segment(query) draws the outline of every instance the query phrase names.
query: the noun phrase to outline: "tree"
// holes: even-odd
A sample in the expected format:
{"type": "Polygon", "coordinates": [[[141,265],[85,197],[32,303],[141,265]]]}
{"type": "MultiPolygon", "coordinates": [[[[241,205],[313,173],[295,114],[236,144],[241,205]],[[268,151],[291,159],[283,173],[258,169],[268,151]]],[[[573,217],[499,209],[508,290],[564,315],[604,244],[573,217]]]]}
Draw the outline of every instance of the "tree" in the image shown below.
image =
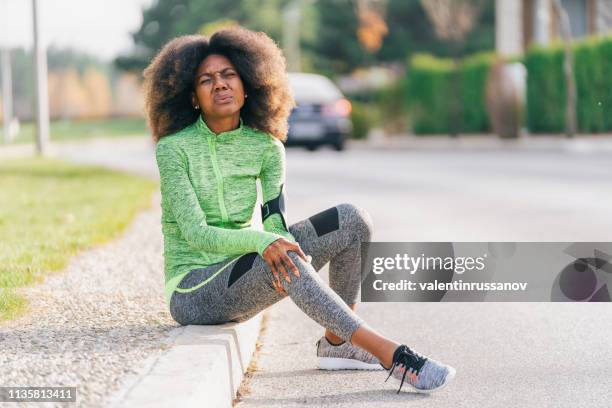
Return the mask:
{"type": "Polygon", "coordinates": [[[482,11],[485,0],[420,0],[428,16],[434,25],[437,36],[442,39],[460,44],[465,40],[466,36],[474,27],[482,11]]]}
{"type": "Polygon", "coordinates": [[[115,65],[122,70],[141,71],[145,68],[153,57],[167,41],[177,36],[200,32],[203,26],[222,20],[234,21],[247,28],[258,31],[264,31],[276,41],[280,41],[280,35],[282,21],[280,11],[289,0],[268,0],[264,1],[248,0],[237,2],[218,0],[157,0],[149,7],[143,10],[143,19],[141,25],[132,35],[134,43],[134,50],[131,54],[121,56],[115,59],[115,65]]]}
{"type": "Polygon", "coordinates": [[[385,14],[386,0],[354,0],[353,3],[360,23],[357,32],[357,36],[361,45],[369,52],[372,53],[380,49],[384,38],[388,32],[388,28],[384,18],[385,14]]]}
{"type": "MultiPolygon", "coordinates": [[[[437,38],[432,26],[428,24],[426,14],[419,0],[326,0],[308,1],[304,0],[301,5],[300,33],[301,65],[309,70],[329,75],[351,72],[357,68],[388,62],[404,64],[410,54],[415,51],[427,51],[440,56],[449,56],[453,51],[446,42],[437,38]]],[[[155,2],[143,11],[143,20],[141,25],[132,35],[134,42],[134,52],[115,59],[115,65],[123,70],[141,72],[160,48],[170,39],[179,35],[200,32],[210,33],[219,21],[233,21],[249,29],[263,31],[280,44],[282,40],[282,10],[288,4],[299,0],[249,0],[239,1],[217,0],[166,0],[155,2]]],[[[483,15],[483,23],[466,36],[462,49],[458,53],[479,51],[494,48],[494,2],[487,2],[483,15]]]]}
{"type": "Polygon", "coordinates": [[[388,0],[385,19],[390,32],[385,36],[381,49],[376,55],[377,61],[390,62],[402,62],[407,60],[410,55],[416,52],[426,52],[441,57],[449,57],[458,52],[461,56],[487,50],[494,50],[494,35],[495,27],[494,23],[495,1],[485,2],[479,23],[474,26],[473,30],[466,34],[463,45],[460,50],[453,49],[451,44],[444,40],[437,37],[434,26],[430,22],[420,0],[388,0]]]}
{"type": "Polygon", "coordinates": [[[318,16],[317,23],[317,35],[315,41],[311,44],[305,44],[305,50],[310,52],[313,57],[313,65],[315,69],[325,73],[348,73],[358,66],[366,66],[371,64],[374,60],[371,54],[367,53],[358,41],[356,33],[359,27],[359,22],[353,7],[352,0],[319,0],[316,4],[318,16]]]}

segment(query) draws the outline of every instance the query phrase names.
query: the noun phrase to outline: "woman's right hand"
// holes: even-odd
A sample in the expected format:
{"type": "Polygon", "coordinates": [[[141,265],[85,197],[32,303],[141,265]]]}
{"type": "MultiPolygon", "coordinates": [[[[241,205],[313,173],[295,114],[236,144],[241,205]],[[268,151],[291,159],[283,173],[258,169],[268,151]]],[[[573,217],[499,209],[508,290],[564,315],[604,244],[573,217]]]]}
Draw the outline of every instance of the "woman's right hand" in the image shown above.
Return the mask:
{"type": "Polygon", "coordinates": [[[285,265],[289,267],[295,276],[299,278],[300,274],[299,270],[291,258],[287,255],[287,251],[294,251],[307,262],[310,262],[312,258],[310,256],[306,256],[298,243],[294,243],[284,238],[279,238],[267,247],[266,248],[263,253],[263,257],[273,273],[275,279],[273,284],[278,293],[282,295],[288,295],[281,284],[280,275],[281,273],[287,282],[291,282],[290,276],[286,269],[285,265]]]}

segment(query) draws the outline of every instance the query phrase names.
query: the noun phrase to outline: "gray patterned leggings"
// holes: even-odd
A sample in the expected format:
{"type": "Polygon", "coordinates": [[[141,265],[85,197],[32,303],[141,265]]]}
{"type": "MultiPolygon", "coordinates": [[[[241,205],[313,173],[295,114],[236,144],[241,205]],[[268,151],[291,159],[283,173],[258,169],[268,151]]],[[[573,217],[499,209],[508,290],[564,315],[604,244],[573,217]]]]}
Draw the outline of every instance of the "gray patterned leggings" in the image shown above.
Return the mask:
{"type": "MultiPolygon", "coordinates": [[[[360,282],[361,242],[369,242],[372,232],[372,220],[366,210],[351,204],[340,204],[289,226],[289,230],[299,243],[305,254],[313,256],[311,263],[306,262],[293,251],[287,253],[301,273],[299,278],[291,273],[291,282],[281,279],[284,289],[295,304],[312,319],[344,340],[349,342],[353,333],[364,321],[347,306],[357,303],[360,282]],[[316,272],[329,262],[329,287],[316,272]]],[[[182,325],[192,324],[203,325],[245,321],[285,297],[274,289],[272,272],[262,257],[254,251],[235,259],[192,270],[181,281],[178,288],[185,289],[193,288],[214,274],[219,272],[210,282],[190,292],[173,292],[170,304],[170,311],[173,318],[182,325]]]]}

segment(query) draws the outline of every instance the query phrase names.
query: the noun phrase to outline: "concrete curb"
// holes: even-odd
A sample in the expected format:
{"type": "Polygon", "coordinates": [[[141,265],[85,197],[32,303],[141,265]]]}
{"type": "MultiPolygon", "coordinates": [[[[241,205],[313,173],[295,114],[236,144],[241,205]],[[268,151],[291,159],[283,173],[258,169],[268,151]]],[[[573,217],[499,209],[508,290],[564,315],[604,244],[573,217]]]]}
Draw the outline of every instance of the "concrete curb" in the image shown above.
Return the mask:
{"type": "Polygon", "coordinates": [[[119,392],[114,395],[109,406],[119,408],[148,407],[152,406],[161,407],[232,407],[233,400],[246,372],[255,349],[260,330],[263,313],[243,323],[229,323],[221,325],[198,326],[194,325],[180,327],[173,330],[169,336],[167,348],[146,360],[137,368],[138,374],[125,380],[119,392]]]}

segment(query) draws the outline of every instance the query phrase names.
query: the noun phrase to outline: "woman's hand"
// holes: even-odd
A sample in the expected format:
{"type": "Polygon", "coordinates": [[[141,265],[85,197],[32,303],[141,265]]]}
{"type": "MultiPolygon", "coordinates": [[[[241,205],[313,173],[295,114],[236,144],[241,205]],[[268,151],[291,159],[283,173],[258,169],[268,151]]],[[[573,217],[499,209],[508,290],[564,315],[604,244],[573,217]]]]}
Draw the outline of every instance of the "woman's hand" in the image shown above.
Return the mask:
{"type": "Polygon", "coordinates": [[[279,238],[267,247],[263,253],[263,257],[270,268],[275,278],[273,282],[275,289],[282,295],[288,295],[282,286],[279,273],[279,271],[288,282],[292,282],[290,276],[286,269],[285,265],[289,267],[295,276],[299,278],[300,274],[298,269],[291,258],[287,255],[287,251],[294,251],[308,263],[312,258],[305,255],[300,246],[299,243],[295,243],[283,238],[279,238]]]}

